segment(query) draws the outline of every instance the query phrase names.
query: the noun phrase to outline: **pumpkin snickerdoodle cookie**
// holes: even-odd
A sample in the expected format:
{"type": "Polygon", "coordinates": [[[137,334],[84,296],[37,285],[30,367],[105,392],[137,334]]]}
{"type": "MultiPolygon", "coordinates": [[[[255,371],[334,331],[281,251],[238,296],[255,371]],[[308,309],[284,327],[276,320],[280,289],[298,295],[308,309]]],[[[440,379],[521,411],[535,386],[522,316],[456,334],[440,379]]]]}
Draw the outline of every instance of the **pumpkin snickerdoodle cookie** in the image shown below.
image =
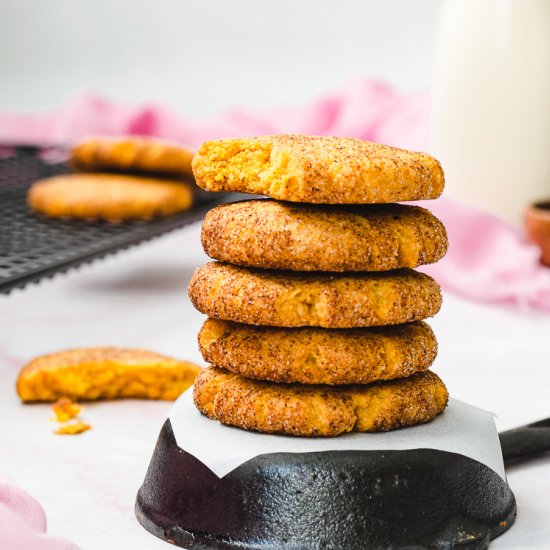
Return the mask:
{"type": "Polygon", "coordinates": [[[150,138],[130,136],[116,137],[93,136],[83,140],[73,147],[70,154],[70,164],[77,170],[97,172],[107,171],[130,172],[144,174],[161,174],[192,179],[191,161],[193,156],[192,152],[176,143],[150,138]]]}
{"type": "Polygon", "coordinates": [[[215,259],[243,266],[271,269],[286,269],[298,271],[383,271],[406,267],[411,268],[438,261],[447,251],[447,236],[444,226],[436,217],[421,207],[401,205],[333,206],[316,206],[266,200],[251,200],[219,206],[208,212],[202,226],[202,242],[205,252],[215,259]]]}
{"type": "Polygon", "coordinates": [[[17,392],[23,402],[43,401],[55,401],[60,398],[84,400],[127,398],[174,400],[191,385],[201,368],[191,363],[181,361],[146,350],[107,347],[74,349],[38,357],[22,368],[17,381],[17,392]]]}
{"type": "Polygon", "coordinates": [[[444,176],[439,162],[428,154],[409,151],[352,138],[291,135],[273,135],[254,138],[220,140],[203,143],[193,159],[193,172],[198,185],[208,191],[231,191],[265,195],[283,201],[323,204],[352,204],[385,203],[437,198],[444,188],[444,176]]]}
{"type": "Polygon", "coordinates": [[[424,319],[437,313],[441,304],[440,288],[432,278],[424,274],[407,269],[378,273],[350,273],[334,275],[326,274],[260,270],[235,266],[218,262],[211,262],[197,268],[189,284],[188,292],[195,308],[211,317],[248,324],[287,327],[314,326],[329,328],[351,328],[404,323],[424,319]]]}
{"type": "Polygon", "coordinates": [[[194,400],[197,407],[203,414],[224,424],[236,426],[248,430],[298,436],[334,436],[353,431],[364,432],[387,431],[426,422],[438,415],[446,406],[448,399],[447,389],[437,375],[429,371],[418,373],[407,378],[364,385],[339,386],[328,388],[324,386],[285,385],[253,380],[210,366],[200,373],[194,385],[194,400]]]}
{"type": "Polygon", "coordinates": [[[29,206],[35,210],[51,217],[66,217],[113,220],[148,219],[157,216],[167,216],[187,209],[191,206],[193,198],[192,191],[188,184],[175,180],[160,179],[121,174],[105,174],[80,173],[57,176],[37,181],[31,186],[27,198],[29,206]]]}
{"type": "Polygon", "coordinates": [[[247,325],[207,318],[199,334],[199,346],[205,361],[246,377],[283,383],[322,384],[366,384],[378,380],[385,380],[409,376],[419,371],[426,370],[434,362],[437,352],[437,342],[431,329],[424,321],[395,326],[352,329],[294,328],[279,328],[247,325]]]}

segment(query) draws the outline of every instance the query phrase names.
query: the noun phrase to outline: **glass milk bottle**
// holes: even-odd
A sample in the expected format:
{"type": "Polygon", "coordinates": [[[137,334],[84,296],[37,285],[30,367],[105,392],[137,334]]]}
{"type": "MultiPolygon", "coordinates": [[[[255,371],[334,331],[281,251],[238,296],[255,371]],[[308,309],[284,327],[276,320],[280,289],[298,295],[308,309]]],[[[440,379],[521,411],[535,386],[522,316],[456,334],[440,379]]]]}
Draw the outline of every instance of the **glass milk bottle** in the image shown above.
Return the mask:
{"type": "Polygon", "coordinates": [[[550,0],[445,0],[439,22],[432,99],[431,151],[441,161],[446,174],[446,193],[450,196],[488,209],[517,224],[521,222],[521,214],[530,201],[550,197],[550,0]]]}

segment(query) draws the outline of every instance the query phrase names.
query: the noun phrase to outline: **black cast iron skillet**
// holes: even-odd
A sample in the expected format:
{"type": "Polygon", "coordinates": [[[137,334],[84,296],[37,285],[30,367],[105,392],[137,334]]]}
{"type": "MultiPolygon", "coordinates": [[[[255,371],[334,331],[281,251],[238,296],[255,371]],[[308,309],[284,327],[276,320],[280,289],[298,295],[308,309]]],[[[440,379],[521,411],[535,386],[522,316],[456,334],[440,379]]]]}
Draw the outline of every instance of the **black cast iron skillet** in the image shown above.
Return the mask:
{"type": "MultiPolygon", "coordinates": [[[[486,549],[492,539],[503,533],[513,524],[516,514],[516,502],[508,483],[489,467],[463,455],[431,449],[416,449],[397,451],[335,451],[304,453],[276,453],[259,455],[219,478],[195,457],[177,446],[169,419],[161,431],[146,477],[137,497],[136,514],[141,524],[153,534],[176,545],[194,550],[281,549],[337,549],[356,550],[385,548],[398,549],[486,549]]],[[[527,459],[550,449],[550,418],[504,432],[499,435],[505,464],[527,459]]]]}
{"type": "Polygon", "coordinates": [[[506,464],[527,459],[544,452],[550,451],[550,417],[513,429],[502,432],[499,435],[504,460],[506,464]]]}

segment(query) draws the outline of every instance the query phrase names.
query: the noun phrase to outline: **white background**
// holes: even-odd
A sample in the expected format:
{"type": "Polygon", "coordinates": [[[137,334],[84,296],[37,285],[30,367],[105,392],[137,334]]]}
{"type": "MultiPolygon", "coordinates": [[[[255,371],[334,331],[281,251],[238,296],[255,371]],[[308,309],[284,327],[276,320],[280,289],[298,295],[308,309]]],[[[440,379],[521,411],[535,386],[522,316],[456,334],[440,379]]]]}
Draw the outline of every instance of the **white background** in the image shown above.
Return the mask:
{"type": "Polygon", "coordinates": [[[433,0],[279,0],[272,2],[253,0],[212,1],[159,0],[146,2],[136,0],[0,0],[0,110],[30,111],[55,108],[79,93],[96,91],[108,97],[134,102],[159,101],[174,107],[181,113],[203,115],[234,106],[257,107],[302,101],[335,89],[355,76],[377,76],[407,89],[425,88],[429,83],[436,23],[440,2],[433,0]]]}

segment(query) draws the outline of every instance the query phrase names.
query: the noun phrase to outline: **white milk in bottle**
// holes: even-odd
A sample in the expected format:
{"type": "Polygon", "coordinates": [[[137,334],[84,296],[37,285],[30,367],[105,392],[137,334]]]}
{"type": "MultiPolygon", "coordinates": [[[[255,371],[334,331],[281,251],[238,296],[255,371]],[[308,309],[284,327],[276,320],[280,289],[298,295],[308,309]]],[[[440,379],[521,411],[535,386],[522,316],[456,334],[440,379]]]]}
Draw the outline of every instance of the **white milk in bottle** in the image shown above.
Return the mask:
{"type": "Polygon", "coordinates": [[[442,162],[446,175],[448,195],[493,211],[518,225],[526,205],[533,200],[550,197],[550,0],[444,0],[438,33],[432,99],[431,151],[442,162]]]}

